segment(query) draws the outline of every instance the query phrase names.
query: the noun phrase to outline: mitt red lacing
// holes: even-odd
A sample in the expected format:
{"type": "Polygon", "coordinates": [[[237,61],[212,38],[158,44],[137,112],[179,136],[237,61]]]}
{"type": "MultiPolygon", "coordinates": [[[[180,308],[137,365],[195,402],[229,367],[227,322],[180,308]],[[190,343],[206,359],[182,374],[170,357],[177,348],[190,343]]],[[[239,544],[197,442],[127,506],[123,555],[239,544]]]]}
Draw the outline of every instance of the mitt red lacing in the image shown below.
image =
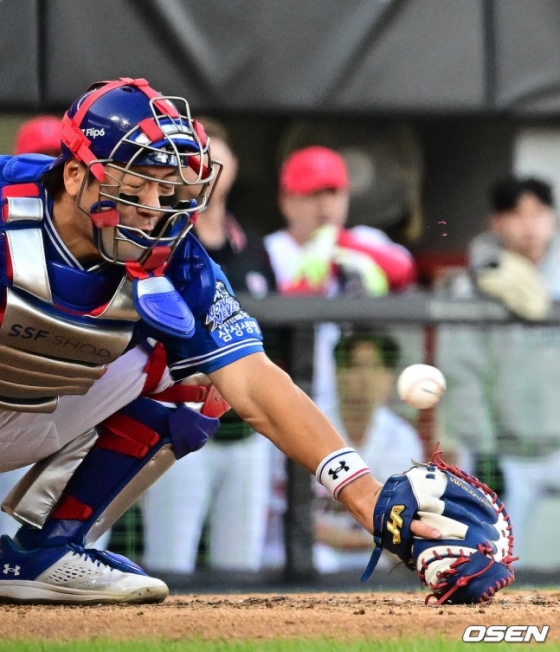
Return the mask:
{"type": "MultiPolygon", "coordinates": [[[[508,524],[506,528],[509,534],[507,535],[508,543],[507,555],[506,553],[500,562],[505,565],[511,570],[511,564],[520,558],[513,556],[513,548],[514,536],[511,534],[512,526],[504,504],[498,497],[496,493],[487,485],[474,476],[467,473],[454,465],[450,465],[443,461],[441,451],[438,443],[431,459],[430,464],[434,465],[443,472],[448,472],[456,476],[482,491],[496,507],[497,513],[502,515],[508,524]]],[[[493,554],[490,550],[489,554],[493,554]]]]}
{"type": "MultiPolygon", "coordinates": [[[[448,588],[447,579],[458,574],[460,565],[471,562],[470,555],[466,555],[461,548],[456,554],[449,547],[446,554],[442,555],[433,550],[433,557],[429,560],[421,559],[421,569],[418,574],[423,584],[430,587],[433,592],[426,597],[425,604],[429,603],[430,598],[435,597],[437,600],[436,605],[442,605],[455,592],[460,588],[464,587],[473,579],[487,572],[494,563],[496,563],[493,557],[489,558],[489,562],[487,566],[476,573],[459,578],[454,586],[444,593],[442,592],[448,588]],[[438,572],[436,575],[440,582],[436,584],[429,584],[425,578],[425,573],[431,563],[435,560],[441,560],[447,558],[456,558],[446,570],[438,572]]],[[[484,602],[490,600],[493,595],[499,590],[507,586],[513,582],[513,575],[508,578],[496,581],[494,586],[490,586],[480,599],[479,602],[484,602]]],[[[483,554],[492,554],[492,549],[488,542],[485,544],[478,544],[478,550],[483,554]]]]}
{"type": "MultiPolygon", "coordinates": [[[[489,559],[487,566],[476,573],[460,577],[452,588],[446,591],[449,585],[447,580],[459,574],[459,566],[471,562],[470,556],[465,554],[461,548],[456,554],[449,547],[446,554],[442,555],[436,551],[432,551],[433,557],[429,560],[421,559],[421,569],[417,572],[424,585],[430,586],[433,592],[426,597],[426,605],[433,596],[437,599],[436,605],[442,605],[447,600],[459,589],[467,585],[471,580],[486,573],[496,561],[492,547],[488,541],[483,544],[479,543],[477,547],[479,552],[489,559]],[[446,570],[438,572],[436,576],[440,581],[434,585],[429,585],[425,577],[426,571],[431,563],[435,560],[440,560],[446,558],[456,558],[446,570]]],[[[514,582],[513,570],[510,565],[519,558],[513,556],[513,547],[514,537],[512,533],[512,526],[504,504],[493,490],[474,476],[467,473],[454,465],[450,465],[443,461],[442,454],[438,444],[429,463],[442,471],[450,473],[482,491],[496,508],[497,513],[501,514],[507,523],[507,532],[508,548],[501,561],[512,573],[508,578],[498,580],[485,591],[479,599],[479,603],[490,600],[497,592],[514,582]]]]}

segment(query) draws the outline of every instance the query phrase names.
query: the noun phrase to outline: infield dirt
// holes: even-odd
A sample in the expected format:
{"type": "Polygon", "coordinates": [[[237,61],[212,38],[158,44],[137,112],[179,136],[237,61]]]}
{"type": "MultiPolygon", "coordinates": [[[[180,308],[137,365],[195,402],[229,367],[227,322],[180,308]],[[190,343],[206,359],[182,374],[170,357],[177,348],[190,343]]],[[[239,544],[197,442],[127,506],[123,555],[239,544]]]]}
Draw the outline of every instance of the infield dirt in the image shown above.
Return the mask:
{"type": "Polygon", "coordinates": [[[426,593],[299,594],[203,595],[172,596],[161,605],[121,606],[42,606],[0,605],[0,640],[86,640],[98,638],[125,639],[179,639],[192,638],[217,640],[291,638],[302,638],[369,639],[441,637],[459,641],[467,625],[550,625],[547,642],[560,640],[560,590],[542,591],[512,591],[504,590],[490,603],[468,606],[441,606],[424,604],[426,593]]]}

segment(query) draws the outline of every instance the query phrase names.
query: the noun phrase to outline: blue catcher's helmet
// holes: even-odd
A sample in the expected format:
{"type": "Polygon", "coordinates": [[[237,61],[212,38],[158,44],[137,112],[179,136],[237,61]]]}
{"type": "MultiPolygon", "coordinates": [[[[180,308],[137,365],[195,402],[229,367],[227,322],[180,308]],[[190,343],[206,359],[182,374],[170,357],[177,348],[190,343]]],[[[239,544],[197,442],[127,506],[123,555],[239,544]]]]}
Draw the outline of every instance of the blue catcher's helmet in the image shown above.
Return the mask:
{"type": "Polygon", "coordinates": [[[61,154],[51,167],[60,166],[72,157],[83,163],[100,184],[98,200],[91,206],[84,206],[82,200],[89,174],[85,175],[77,200],[79,207],[91,217],[100,253],[105,259],[115,263],[139,262],[146,268],[159,266],[168,259],[192,225],[192,217],[206,207],[208,187],[217,175],[210,156],[208,140],[201,125],[192,120],[187,102],[183,98],[163,96],[152,89],[146,80],[123,78],[119,80],[96,83],[74,102],[63,118],[61,154]],[[178,190],[182,186],[194,186],[197,199],[182,201],[174,194],[173,207],[161,200],[158,207],[142,205],[139,196],[122,193],[120,187],[125,174],[153,182],[157,179],[138,170],[139,166],[176,167],[179,181],[165,181],[178,190]],[[121,224],[118,204],[161,211],[162,217],[153,233],[121,224]]]}

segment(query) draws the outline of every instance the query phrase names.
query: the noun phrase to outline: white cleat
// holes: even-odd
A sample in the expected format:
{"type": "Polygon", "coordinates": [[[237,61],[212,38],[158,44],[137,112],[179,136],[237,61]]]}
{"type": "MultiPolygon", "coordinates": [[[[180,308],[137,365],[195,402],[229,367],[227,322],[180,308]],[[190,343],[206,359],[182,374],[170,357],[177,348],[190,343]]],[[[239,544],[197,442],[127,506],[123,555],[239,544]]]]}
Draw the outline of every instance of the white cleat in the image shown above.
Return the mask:
{"type": "Polygon", "coordinates": [[[129,603],[137,604],[162,602],[168,595],[169,591],[165,583],[158,579],[147,576],[138,565],[121,556],[72,544],[51,548],[44,548],[27,551],[21,551],[9,537],[3,536],[0,540],[0,602],[34,603],[101,604],[129,603]]]}

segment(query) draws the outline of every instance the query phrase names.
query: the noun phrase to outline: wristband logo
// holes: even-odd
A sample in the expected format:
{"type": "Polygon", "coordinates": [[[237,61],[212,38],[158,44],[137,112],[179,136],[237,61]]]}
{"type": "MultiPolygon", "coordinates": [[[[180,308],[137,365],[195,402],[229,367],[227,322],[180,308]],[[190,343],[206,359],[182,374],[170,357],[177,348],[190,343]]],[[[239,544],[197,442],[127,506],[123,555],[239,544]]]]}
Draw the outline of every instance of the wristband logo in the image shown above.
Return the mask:
{"type": "Polygon", "coordinates": [[[390,515],[390,522],[387,523],[387,528],[390,533],[393,534],[393,544],[397,544],[401,543],[401,529],[403,525],[403,520],[400,514],[405,510],[405,505],[394,505],[391,510],[390,515]]]}
{"type": "Polygon", "coordinates": [[[530,642],[532,638],[537,643],[545,642],[547,637],[550,626],[546,625],[540,629],[536,626],[516,625],[509,626],[503,625],[493,625],[488,627],[481,625],[474,625],[467,627],[463,635],[462,640],[467,643],[489,642],[494,643],[505,641],[515,643],[530,642]]]}
{"type": "Polygon", "coordinates": [[[328,474],[333,477],[332,478],[333,480],[337,480],[342,472],[347,472],[349,471],[349,467],[344,460],[341,460],[339,466],[335,469],[329,469],[328,474]]]}

